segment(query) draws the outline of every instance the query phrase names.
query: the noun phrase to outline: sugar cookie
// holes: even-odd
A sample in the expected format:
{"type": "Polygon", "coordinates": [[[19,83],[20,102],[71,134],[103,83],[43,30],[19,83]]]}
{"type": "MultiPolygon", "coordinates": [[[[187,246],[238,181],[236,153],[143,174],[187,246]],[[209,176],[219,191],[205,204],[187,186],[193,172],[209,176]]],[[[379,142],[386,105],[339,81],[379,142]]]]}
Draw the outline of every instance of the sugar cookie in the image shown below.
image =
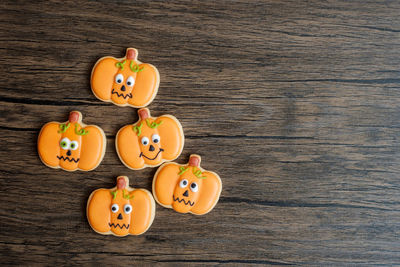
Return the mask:
{"type": "Polygon", "coordinates": [[[94,169],[99,165],[103,158],[106,147],[106,138],[102,129],[94,125],[85,125],[82,121],[82,114],[77,111],[72,111],[69,116],[69,120],[64,123],[54,122],[50,122],[44,125],[39,133],[38,142],[38,151],[40,158],[45,165],[52,168],[62,168],[63,170],[72,171],[78,170],[89,171],[94,169]]]}
{"type": "Polygon", "coordinates": [[[155,167],[166,161],[170,161],[175,159],[181,154],[184,144],[184,136],[182,127],[179,121],[173,116],[169,115],[165,115],[155,118],[150,116],[150,112],[146,107],[138,111],[139,117],[139,121],[132,125],[127,125],[120,129],[116,136],[116,149],[119,157],[124,164],[129,168],[136,170],[148,167],[155,167]]]}
{"type": "Polygon", "coordinates": [[[98,60],[92,71],[91,78],[91,85],[92,91],[98,99],[107,102],[111,102],[119,106],[131,106],[136,108],[148,106],[156,96],[158,89],[160,80],[158,71],[153,65],[141,62],[137,60],[138,52],[135,48],[128,48],[126,52],[126,56],[118,59],[110,56],[104,57],[98,60]]]}
{"type": "Polygon", "coordinates": [[[216,173],[202,169],[200,166],[201,158],[199,155],[192,154],[188,163],[183,165],[172,162],[163,164],[156,172],[153,180],[152,189],[155,200],[161,205],[167,208],[171,208],[178,212],[183,213],[189,212],[198,215],[202,215],[211,211],[218,202],[222,188],[222,183],[220,178],[216,173]]]}
{"type": "Polygon", "coordinates": [[[104,235],[112,234],[116,236],[137,235],[143,234],[150,228],[155,216],[155,202],[150,192],[144,189],[135,189],[130,187],[128,177],[120,175],[117,179],[117,183],[116,187],[109,189],[99,188],[90,194],[87,204],[87,215],[88,221],[93,230],[104,235]]]}

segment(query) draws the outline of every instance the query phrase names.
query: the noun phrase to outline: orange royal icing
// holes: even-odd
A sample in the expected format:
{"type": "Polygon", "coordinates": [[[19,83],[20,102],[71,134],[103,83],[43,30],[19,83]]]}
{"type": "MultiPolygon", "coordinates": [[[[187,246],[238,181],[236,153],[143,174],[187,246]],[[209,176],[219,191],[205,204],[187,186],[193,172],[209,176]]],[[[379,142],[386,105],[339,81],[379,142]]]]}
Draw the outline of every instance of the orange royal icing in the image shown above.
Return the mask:
{"type": "Polygon", "coordinates": [[[202,215],[211,211],[218,201],[222,188],[222,183],[220,178],[216,173],[202,169],[200,166],[201,157],[193,154],[187,164],[183,165],[175,163],[165,163],[158,169],[154,177],[152,188],[155,200],[161,205],[168,208],[173,208],[176,212],[185,213],[189,212],[198,215],[202,215]]]}
{"type": "Polygon", "coordinates": [[[101,234],[112,234],[116,236],[137,235],[144,234],[152,224],[155,214],[155,202],[150,192],[144,189],[136,189],[129,187],[129,179],[125,176],[119,176],[117,179],[117,186],[110,189],[99,189],[94,191],[90,196],[87,205],[87,216],[89,223],[93,230],[101,234]]]}
{"type": "Polygon", "coordinates": [[[127,167],[135,170],[147,167],[154,167],[159,165],[166,161],[170,161],[175,159],[181,154],[184,144],[184,135],[181,125],[177,119],[170,115],[165,115],[155,118],[150,116],[150,112],[146,107],[138,111],[139,117],[139,121],[132,125],[126,125],[119,130],[116,136],[116,148],[120,159],[127,167]]]}
{"type": "Polygon", "coordinates": [[[97,167],[100,163],[105,153],[106,139],[103,130],[97,126],[93,125],[86,126],[82,121],[82,114],[77,111],[71,111],[68,122],[62,123],[54,122],[50,122],[43,126],[38,137],[38,150],[40,158],[45,165],[54,168],[61,168],[68,171],[73,171],[78,169],[88,171],[97,167]]]}
{"type": "Polygon", "coordinates": [[[159,75],[158,71],[153,65],[141,62],[137,60],[138,51],[133,48],[128,48],[125,57],[119,59],[112,57],[103,57],[96,63],[92,71],[91,80],[91,84],[92,90],[96,97],[103,101],[110,102],[120,106],[144,107],[151,103],[157,94],[159,83],[159,75]]]}

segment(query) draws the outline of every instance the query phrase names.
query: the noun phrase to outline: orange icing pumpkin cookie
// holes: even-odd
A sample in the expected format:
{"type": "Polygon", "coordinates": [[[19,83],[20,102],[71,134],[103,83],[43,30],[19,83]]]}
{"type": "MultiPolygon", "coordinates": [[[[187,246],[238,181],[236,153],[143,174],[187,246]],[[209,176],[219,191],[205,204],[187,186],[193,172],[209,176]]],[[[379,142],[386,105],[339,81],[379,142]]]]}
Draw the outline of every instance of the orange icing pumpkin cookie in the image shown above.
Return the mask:
{"type": "Polygon", "coordinates": [[[200,167],[201,157],[198,155],[191,155],[188,163],[184,165],[173,163],[164,163],[157,171],[153,180],[152,189],[155,200],[161,205],[167,208],[172,208],[176,211],[182,213],[190,212],[196,215],[203,215],[211,211],[218,202],[222,188],[222,183],[220,177],[214,172],[204,170],[200,167]]]}
{"type": "Polygon", "coordinates": [[[45,165],[52,168],[62,168],[63,170],[72,171],[78,170],[89,171],[95,169],[101,162],[105,153],[106,145],[106,138],[102,129],[94,125],[85,125],[82,121],[82,114],[77,111],[72,111],[69,116],[69,120],[64,123],[54,122],[50,122],[44,125],[39,133],[38,142],[38,151],[40,158],[45,165]]]}
{"type": "Polygon", "coordinates": [[[147,167],[155,167],[166,161],[170,161],[175,159],[181,154],[184,144],[184,136],[182,127],[179,121],[173,116],[169,115],[165,115],[158,117],[151,117],[148,108],[143,108],[138,111],[139,117],[139,121],[132,125],[126,125],[119,130],[116,136],[116,149],[119,157],[124,164],[129,168],[137,170],[147,167]]]}
{"type": "Polygon", "coordinates": [[[91,79],[91,87],[93,92],[98,99],[107,102],[111,102],[119,106],[131,106],[136,108],[148,106],[156,96],[158,89],[160,80],[158,71],[153,65],[141,62],[137,60],[138,52],[135,48],[128,48],[125,57],[117,59],[109,56],[99,59],[92,70],[91,79]]]}
{"type": "Polygon", "coordinates": [[[153,222],[155,214],[155,202],[150,192],[144,189],[136,189],[129,187],[129,179],[125,176],[119,176],[117,179],[117,186],[110,189],[101,188],[94,191],[89,197],[87,205],[87,215],[88,221],[93,230],[98,233],[106,235],[111,234],[116,236],[139,235],[147,231],[153,222]]]}

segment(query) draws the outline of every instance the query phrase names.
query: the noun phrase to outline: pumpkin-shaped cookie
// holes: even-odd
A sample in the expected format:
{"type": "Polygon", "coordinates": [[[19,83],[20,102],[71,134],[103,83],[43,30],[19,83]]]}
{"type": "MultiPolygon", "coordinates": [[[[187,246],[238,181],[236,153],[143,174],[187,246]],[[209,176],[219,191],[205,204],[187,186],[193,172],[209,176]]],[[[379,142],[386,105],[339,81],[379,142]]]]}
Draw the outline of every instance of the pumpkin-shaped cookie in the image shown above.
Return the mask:
{"type": "Polygon", "coordinates": [[[173,163],[165,163],[158,169],[154,177],[152,188],[155,200],[161,205],[168,208],[172,208],[176,211],[182,213],[190,212],[196,215],[202,215],[211,211],[218,201],[222,188],[222,183],[220,178],[216,173],[202,169],[200,166],[201,159],[199,155],[193,155],[190,156],[188,164],[184,165],[173,163]]]}
{"type": "Polygon", "coordinates": [[[61,168],[68,171],[73,171],[78,170],[89,171],[94,169],[99,165],[103,158],[106,146],[106,138],[102,129],[94,125],[85,125],[82,121],[82,114],[77,111],[72,111],[69,116],[69,120],[64,123],[54,122],[50,122],[43,126],[39,134],[38,141],[38,151],[40,158],[45,165],[54,168],[61,168]]]}
{"type": "Polygon", "coordinates": [[[116,149],[119,157],[124,164],[129,168],[136,170],[148,167],[154,167],[159,165],[166,161],[170,161],[175,159],[181,154],[184,144],[184,135],[180,122],[173,116],[169,115],[165,115],[155,118],[150,116],[150,112],[146,107],[138,111],[139,117],[139,121],[132,125],[126,125],[119,130],[116,136],[116,149]]]}
{"type": "Polygon", "coordinates": [[[157,93],[160,79],[158,71],[153,65],[141,62],[137,60],[138,52],[135,48],[128,48],[125,57],[117,59],[117,58],[107,56],[99,59],[92,70],[91,79],[91,88],[96,97],[101,100],[107,102],[111,102],[119,106],[131,106],[136,108],[140,107],[144,107],[151,103],[157,93]]]}
{"type": "Polygon", "coordinates": [[[119,176],[117,179],[117,186],[111,189],[99,189],[92,192],[88,200],[87,207],[87,215],[88,221],[93,230],[104,235],[112,234],[116,236],[139,235],[147,231],[153,222],[155,214],[155,202],[150,192],[144,189],[136,189],[129,187],[129,179],[125,176],[119,176]]]}

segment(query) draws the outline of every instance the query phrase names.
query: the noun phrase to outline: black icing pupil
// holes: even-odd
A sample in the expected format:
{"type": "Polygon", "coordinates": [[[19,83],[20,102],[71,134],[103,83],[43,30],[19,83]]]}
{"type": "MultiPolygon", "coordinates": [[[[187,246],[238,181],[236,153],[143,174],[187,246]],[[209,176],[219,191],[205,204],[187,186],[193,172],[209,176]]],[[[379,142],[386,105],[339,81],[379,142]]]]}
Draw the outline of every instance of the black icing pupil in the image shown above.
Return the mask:
{"type": "Polygon", "coordinates": [[[116,211],[116,207],[112,207],[112,210],[115,211],[116,211]]]}
{"type": "Polygon", "coordinates": [[[154,143],[158,143],[159,140],[158,139],[154,139],[153,141],[154,143]]]}
{"type": "Polygon", "coordinates": [[[147,141],[144,141],[144,145],[147,145],[147,141]]]}
{"type": "Polygon", "coordinates": [[[126,207],[125,210],[127,212],[131,211],[130,210],[130,207],[126,207]]]}
{"type": "Polygon", "coordinates": [[[192,183],[191,186],[191,188],[196,188],[196,184],[192,183]]]}
{"type": "Polygon", "coordinates": [[[71,148],[74,148],[76,146],[73,144],[71,144],[71,148]]]}
{"type": "Polygon", "coordinates": [[[117,83],[121,83],[122,82],[119,78],[117,81],[117,83]]]}
{"type": "Polygon", "coordinates": [[[62,147],[65,147],[66,145],[65,141],[64,143],[63,141],[61,144],[62,147]]]}
{"type": "Polygon", "coordinates": [[[187,181],[183,181],[183,185],[187,185],[187,181]]]}
{"type": "Polygon", "coordinates": [[[131,82],[127,82],[127,85],[131,85],[131,82]]]}

